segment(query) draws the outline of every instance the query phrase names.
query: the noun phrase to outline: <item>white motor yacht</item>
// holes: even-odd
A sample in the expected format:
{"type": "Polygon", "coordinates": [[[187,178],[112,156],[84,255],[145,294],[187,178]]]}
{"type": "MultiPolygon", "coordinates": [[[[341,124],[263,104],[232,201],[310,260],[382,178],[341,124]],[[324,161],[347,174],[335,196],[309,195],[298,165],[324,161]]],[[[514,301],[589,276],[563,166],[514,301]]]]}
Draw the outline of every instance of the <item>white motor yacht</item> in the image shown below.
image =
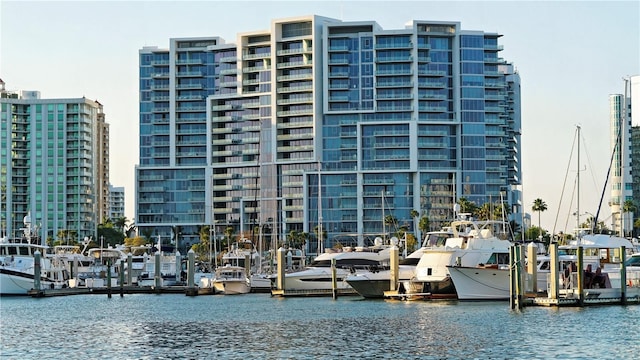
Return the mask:
{"type": "MultiPolygon", "coordinates": [[[[387,268],[377,268],[366,271],[361,271],[347,276],[346,282],[362,296],[366,298],[384,298],[384,292],[390,290],[391,271],[387,268]]],[[[415,275],[416,267],[425,250],[430,248],[443,246],[446,239],[453,234],[448,227],[440,231],[436,231],[428,232],[420,248],[399,261],[399,274],[398,279],[401,281],[411,280],[415,275]]]]}
{"type": "MultiPolygon", "coordinates": [[[[572,264],[577,263],[577,246],[583,247],[583,261],[584,269],[590,267],[594,269],[600,268],[605,281],[603,283],[604,287],[613,289],[620,288],[620,262],[622,258],[627,258],[627,286],[639,287],[640,269],[640,255],[620,254],[620,247],[623,246],[632,251],[631,243],[626,239],[614,236],[602,234],[589,234],[581,237],[579,241],[574,240],[567,245],[559,246],[558,254],[560,274],[560,292],[565,295],[574,293],[577,286],[577,273],[573,270],[567,270],[567,276],[564,271],[572,264]]],[[[510,296],[510,279],[509,264],[484,264],[480,266],[447,266],[460,300],[508,300],[510,296]]],[[[550,264],[550,256],[537,256],[537,292],[544,292],[548,290],[548,283],[550,264]]]]}
{"type": "Polygon", "coordinates": [[[23,238],[11,241],[6,237],[0,237],[0,295],[28,295],[28,291],[35,288],[36,282],[36,264],[40,269],[40,289],[58,289],[68,287],[69,274],[64,258],[55,256],[49,252],[50,248],[46,246],[31,243],[36,231],[32,227],[30,212],[24,218],[23,238]],[[39,265],[35,260],[34,256],[38,251],[40,255],[39,265]]]}
{"type": "Polygon", "coordinates": [[[447,266],[457,265],[462,266],[475,266],[488,263],[503,264],[508,264],[510,246],[508,224],[502,221],[477,221],[467,216],[470,214],[459,214],[459,219],[451,223],[452,236],[446,239],[442,246],[425,249],[416,267],[415,275],[412,279],[401,282],[399,292],[406,294],[420,294],[428,298],[456,298],[456,288],[451,280],[447,266]]]}
{"type": "Polygon", "coordinates": [[[335,259],[337,290],[354,290],[345,280],[349,275],[354,274],[359,271],[369,271],[373,269],[388,269],[390,256],[389,247],[380,245],[369,248],[345,248],[341,251],[330,251],[319,255],[307,267],[300,271],[285,273],[285,286],[286,290],[332,290],[332,273],[331,264],[333,259],[335,259]]]}
{"type": "Polygon", "coordinates": [[[228,264],[217,268],[215,274],[213,285],[216,291],[217,292],[228,295],[245,294],[251,292],[251,280],[247,275],[247,271],[244,267],[228,264]]]}

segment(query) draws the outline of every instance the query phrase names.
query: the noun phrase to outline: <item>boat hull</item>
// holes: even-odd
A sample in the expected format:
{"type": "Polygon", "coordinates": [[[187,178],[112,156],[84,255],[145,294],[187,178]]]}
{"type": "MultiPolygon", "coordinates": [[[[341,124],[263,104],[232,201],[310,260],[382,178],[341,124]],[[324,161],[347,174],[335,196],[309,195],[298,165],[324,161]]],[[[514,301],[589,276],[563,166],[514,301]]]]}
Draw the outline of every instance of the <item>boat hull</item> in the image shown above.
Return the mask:
{"type": "Polygon", "coordinates": [[[459,300],[508,300],[510,297],[510,289],[509,270],[505,269],[468,267],[458,267],[452,266],[448,268],[457,292],[459,300]]]}
{"type": "Polygon", "coordinates": [[[216,291],[226,295],[231,295],[246,294],[251,291],[251,286],[244,280],[232,279],[234,280],[214,280],[214,288],[216,291]]]}
{"type": "MultiPolygon", "coordinates": [[[[327,268],[315,268],[287,274],[285,276],[285,288],[288,290],[305,290],[309,291],[318,290],[333,290],[331,269],[327,268]]],[[[336,289],[341,290],[352,289],[350,285],[345,280],[349,273],[349,272],[343,269],[336,269],[336,289]]]]}
{"type": "MultiPolygon", "coordinates": [[[[36,283],[32,274],[18,272],[5,269],[0,269],[0,296],[15,296],[28,295],[28,291],[35,288],[34,283],[36,283]]],[[[66,282],[54,282],[43,279],[41,281],[41,289],[57,289],[66,287],[66,282]]]]}

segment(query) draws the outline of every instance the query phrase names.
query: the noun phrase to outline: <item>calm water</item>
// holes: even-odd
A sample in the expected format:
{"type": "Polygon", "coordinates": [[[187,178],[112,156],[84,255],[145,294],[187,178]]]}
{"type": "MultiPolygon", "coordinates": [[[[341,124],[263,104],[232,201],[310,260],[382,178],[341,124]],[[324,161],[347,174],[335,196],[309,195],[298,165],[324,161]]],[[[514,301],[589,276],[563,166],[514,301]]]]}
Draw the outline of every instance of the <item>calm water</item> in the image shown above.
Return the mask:
{"type": "Polygon", "coordinates": [[[0,298],[0,357],[8,359],[214,359],[331,359],[335,358],[430,359],[529,359],[534,358],[579,359],[635,359],[640,352],[640,305],[578,308],[552,308],[530,307],[521,312],[510,310],[508,303],[371,301],[355,297],[344,297],[335,301],[330,298],[273,298],[266,294],[253,294],[234,296],[204,296],[164,295],[115,295],[109,300],[106,295],[83,295],[39,299],[25,298],[0,298]]]}

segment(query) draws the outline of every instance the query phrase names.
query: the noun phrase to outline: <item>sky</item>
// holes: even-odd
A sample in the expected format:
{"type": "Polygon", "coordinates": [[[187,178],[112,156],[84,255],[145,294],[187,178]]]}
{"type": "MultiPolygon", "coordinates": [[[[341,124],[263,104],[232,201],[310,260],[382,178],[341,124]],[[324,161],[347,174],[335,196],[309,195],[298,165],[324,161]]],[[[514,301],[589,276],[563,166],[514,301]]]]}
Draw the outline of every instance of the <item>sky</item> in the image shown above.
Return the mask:
{"type": "MultiPolygon", "coordinates": [[[[72,98],[85,96],[102,103],[110,129],[110,180],[113,186],[125,186],[125,214],[129,220],[134,218],[135,166],[139,163],[138,52],[144,46],[169,47],[169,39],[182,37],[221,36],[228,43],[236,43],[236,34],[269,29],[273,19],[314,14],[349,21],[375,21],[386,30],[401,29],[411,20],[458,21],[463,30],[478,30],[502,34],[499,43],[505,47],[500,56],[514,64],[521,77],[522,123],[522,185],[524,209],[530,213],[535,199],[541,198],[549,209],[540,214],[540,223],[546,231],[571,231],[575,226],[576,199],[571,199],[578,167],[570,161],[577,126],[581,127],[580,213],[596,213],[605,181],[610,159],[609,110],[608,95],[624,92],[624,77],[640,74],[640,1],[337,1],[268,1],[69,1],[22,1],[0,0],[0,75],[9,90],[39,90],[42,98],[72,98]]],[[[599,219],[611,227],[607,189],[599,219]]],[[[538,225],[538,213],[531,213],[533,225],[538,225]]]]}

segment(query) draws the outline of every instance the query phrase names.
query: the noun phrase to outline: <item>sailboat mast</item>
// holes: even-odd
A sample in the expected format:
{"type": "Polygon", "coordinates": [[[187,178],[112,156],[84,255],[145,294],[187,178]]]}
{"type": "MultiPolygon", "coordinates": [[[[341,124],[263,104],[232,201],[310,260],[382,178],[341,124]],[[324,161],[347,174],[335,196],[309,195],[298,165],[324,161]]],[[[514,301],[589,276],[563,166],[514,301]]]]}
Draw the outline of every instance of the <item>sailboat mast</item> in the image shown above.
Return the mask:
{"type": "Polygon", "coordinates": [[[579,232],[580,226],[580,131],[581,129],[579,125],[577,127],[577,178],[576,191],[577,191],[576,195],[577,201],[576,200],[577,208],[576,213],[577,225],[576,230],[577,228],[579,232]]]}
{"type": "Polygon", "coordinates": [[[383,230],[382,235],[383,244],[386,244],[385,239],[386,232],[385,221],[384,199],[384,188],[381,192],[381,200],[382,218],[382,226],[383,230]]]}
{"type": "Polygon", "coordinates": [[[322,194],[321,171],[321,164],[322,163],[318,162],[318,249],[317,255],[321,255],[324,251],[322,221],[323,220],[322,215],[322,194]]]}

